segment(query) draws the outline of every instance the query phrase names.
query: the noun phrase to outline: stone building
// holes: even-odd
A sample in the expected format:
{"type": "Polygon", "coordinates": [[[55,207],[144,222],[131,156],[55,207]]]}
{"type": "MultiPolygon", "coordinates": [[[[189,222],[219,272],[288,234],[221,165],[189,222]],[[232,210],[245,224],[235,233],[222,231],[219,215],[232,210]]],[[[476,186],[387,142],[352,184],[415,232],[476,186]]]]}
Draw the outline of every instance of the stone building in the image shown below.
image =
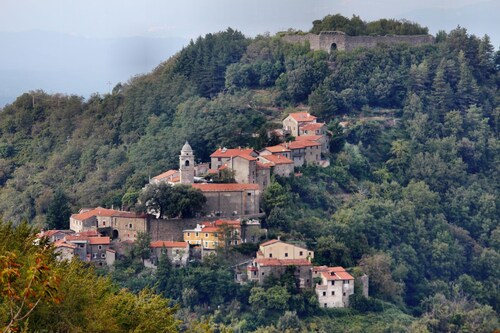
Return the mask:
{"type": "Polygon", "coordinates": [[[212,216],[231,217],[250,217],[259,215],[260,189],[258,184],[224,184],[201,183],[197,184],[192,184],[193,188],[200,189],[207,199],[204,209],[205,213],[212,216]]]}
{"type": "Polygon", "coordinates": [[[294,170],[294,162],[288,158],[280,154],[271,154],[267,155],[262,155],[258,157],[259,161],[265,164],[270,166],[273,174],[283,177],[288,177],[293,174],[294,170]]]}
{"type": "Polygon", "coordinates": [[[319,280],[315,287],[315,290],[318,297],[319,306],[326,308],[343,307],[349,307],[349,296],[354,294],[354,278],[342,267],[333,267],[319,266],[313,268],[313,278],[319,280]]]}
{"type": "Polygon", "coordinates": [[[292,269],[294,274],[298,279],[301,288],[311,287],[312,283],[312,266],[311,261],[314,256],[314,252],[302,247],[286,243],[279,240],[270,240],[260,245],[256,257],[247,269],[247,279],[250,281],[255,281],[260,284],[264,283],[265,279],[271,276],[279,277],[292,269]]]}
{"type": "Polygon", "coordinates": [[[162,256],[164,255],[168,257],[174,266],[178,267],[186,265],[189,258],[189,245],[187,242],[169,241],[164,241],[160,240],[158,241],[154,241],[150,243],[151,255],[150,260],[153,265],[157,266],[162,256]]]}
{"type": "Polygon", "coordinates": [[[291,158],[294,162],[294,166],[300,167],[306,164],[313,165],[321,165],[321,153],[322,147],[320,143],[314,141],[304,140],[300,140],[298,141],[293,141],[280,144],[291,151],[291,158]]]}
{"type": "Polygon", "coordinates": [[[296,112],[294,113],[290,113],[283,121],[283,127],[284,131],[290,133],[291,135],[296,137],[300,135],[300,128],[307,124],[316,123],[317,117],[313,116],[307,112],[296,112]]]}

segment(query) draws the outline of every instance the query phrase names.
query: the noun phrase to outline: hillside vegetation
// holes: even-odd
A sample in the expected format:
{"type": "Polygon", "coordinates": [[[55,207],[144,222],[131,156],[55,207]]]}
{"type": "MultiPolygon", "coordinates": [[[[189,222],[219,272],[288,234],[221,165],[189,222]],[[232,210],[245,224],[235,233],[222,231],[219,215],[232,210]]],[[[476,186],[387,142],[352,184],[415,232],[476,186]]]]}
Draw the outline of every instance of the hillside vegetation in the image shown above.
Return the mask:
{"type": "MultiPolygon", "coordinates": [[[[77,96],[50,95],[38,90],[23,94],[0,112],[0,212],[5,220],[17,224],[24,219],[41,228],[68,205],[73,209],[92,206],[118,207],[135,197],[150,177],[178,165],[178,154],[185,140],[189,141],[198,160],[205,161],[217,147],[251,146],[258,149],[268,144],[267,129],[276,128],[284,115],[298,109],[307,110],[329,124],[334,141],[329,168],[302,167],[301,176],[275,180],[264,194],[265,225],[272,236],[305,241],[316,253],[316,264],[339,265],[370,275],[371,302],[359,297],[350,311],[325,311],[315,308],[307,297],[282,280],[261,290],[233,285],[230,264],[222,255],[220,261],[172,273],[167,263],[159,273],[133,281],[130,276],[115,279],[121,283],[157,287],[157,291],[182,304],[181,314],[192,312],[205,315],[195,324],[259,332],[329,331],[334,327],[350,332],[490,332],[497,327],[500,308],[500,226],[499,185],[500,50],[496,53],[487,36],[479,38],[458,27],[449,33],[439,32],[434,45],[415,47],[399,45],[328,54],[303,45],[287,44],[276,36],[261,36],[251,39],[232,29],[198,38],[152,72],[116,86],[109,95],[95,95],[87,100],[77,96]],[[338,121],[349,122],[345,132],[339,127],[338,121]]],[[[328,17],[314,24],[314,29],[330,22],[328,17]]]]}

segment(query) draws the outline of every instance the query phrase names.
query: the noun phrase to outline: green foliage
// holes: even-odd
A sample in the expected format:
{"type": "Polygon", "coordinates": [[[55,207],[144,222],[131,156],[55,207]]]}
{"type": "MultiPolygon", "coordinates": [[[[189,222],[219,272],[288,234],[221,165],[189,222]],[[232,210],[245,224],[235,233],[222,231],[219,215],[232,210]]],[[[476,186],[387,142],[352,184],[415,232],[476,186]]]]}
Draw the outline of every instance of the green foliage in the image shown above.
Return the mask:
{"type": "Polygon", "coordinates": [[[321,20],[317,20],[313,21],[313,26],[310,32],[313,33],[318,34],[322,31],[342,31],[352,36],[377,34],[378,35],[385,35],[389,34],[402,35],[413,35],[428,34],[428,28],[422,27],[417,23],[412,22],[405,20],[385,19],[369,22],[362,21],[359,16],[355,15],[350,19],[339,14],[327,15],[321,20]]]}
{"type": "Polygon", "coordinates": [[[165,183],[158,184],[149,184],[141,194],[139,198],[141,205],[140,209],[145,212],[150,211],[156,212],[161,217],[193,217],[202,210],[204,204],[206,199],[200,191],[189,186],[183,185],[172,186],[165,183]]]}

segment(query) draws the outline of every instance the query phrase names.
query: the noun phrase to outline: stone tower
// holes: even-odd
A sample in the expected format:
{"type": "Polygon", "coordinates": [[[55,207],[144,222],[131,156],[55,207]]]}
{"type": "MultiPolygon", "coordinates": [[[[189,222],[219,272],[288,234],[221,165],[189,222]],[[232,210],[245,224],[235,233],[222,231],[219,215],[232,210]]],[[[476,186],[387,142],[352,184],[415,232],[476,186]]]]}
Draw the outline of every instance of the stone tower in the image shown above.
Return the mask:
{"type": "Polygon", "coordinates": [[[194,156],[193,151],[191,147],[187,141],[182,148],[181,153],[179,156],[180,172],[180,184],[190,184],[194,183],[194,156]]]}

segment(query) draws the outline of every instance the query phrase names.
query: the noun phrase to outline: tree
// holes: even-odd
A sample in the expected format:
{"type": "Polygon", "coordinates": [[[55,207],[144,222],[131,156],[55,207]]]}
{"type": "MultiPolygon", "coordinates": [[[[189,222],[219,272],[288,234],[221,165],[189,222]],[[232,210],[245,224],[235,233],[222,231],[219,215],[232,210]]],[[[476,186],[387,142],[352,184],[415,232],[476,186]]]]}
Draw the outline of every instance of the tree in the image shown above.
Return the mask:
{"type": "Polygon", "coordinates": [[[65,229],[69,229],[69,219],[71,215],[71,210],[69,206],[68,199],[65,194],[63,190],[59,188],[55,191],[54,196],[51,202],[48,207],[47,212],[46,219],[46,223],[49,229],[59,229],[57,230],[65,229]]]}
{"type": "Polygon", "coordinates": [[[151,236],[149,233],[145,232],[138,232],[136,240],[134,243],[133,249],[133,253],[134,257],[139,257],[142,261],[143,265],[145,259],[149,259],[150,257],[151,252],[150,248],[151,240],[151,236]]]}

